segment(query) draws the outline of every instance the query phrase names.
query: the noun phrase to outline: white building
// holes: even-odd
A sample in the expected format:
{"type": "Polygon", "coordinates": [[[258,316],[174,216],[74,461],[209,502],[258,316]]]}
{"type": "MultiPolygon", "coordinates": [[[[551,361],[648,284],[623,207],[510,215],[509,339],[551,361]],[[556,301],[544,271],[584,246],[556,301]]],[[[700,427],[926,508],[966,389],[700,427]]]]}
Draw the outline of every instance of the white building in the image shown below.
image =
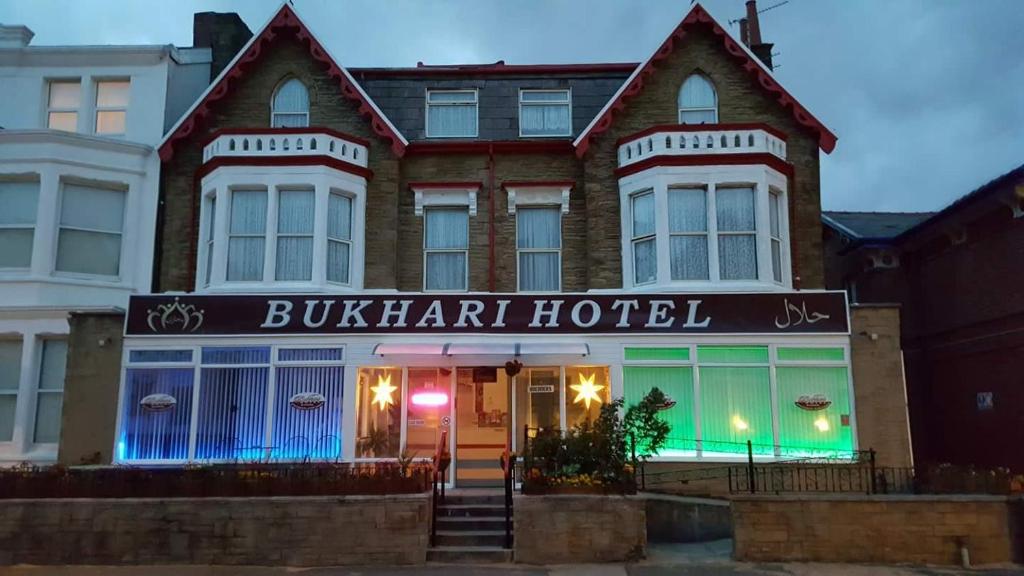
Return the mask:
{"type": "Polygon", "coordinates": [[[158,202],[160,161],[155,149],[165,131],[209,84],[212,57],[210,48],[180,48],[170,45],[107,46],[31,46],[33,32],[24,26],[0,26],[0,207],[0,462],[55,460],[60,432],[69,313],[76,310],[124,308],[130,294],[150,292],[154,236],[158,202]]]}

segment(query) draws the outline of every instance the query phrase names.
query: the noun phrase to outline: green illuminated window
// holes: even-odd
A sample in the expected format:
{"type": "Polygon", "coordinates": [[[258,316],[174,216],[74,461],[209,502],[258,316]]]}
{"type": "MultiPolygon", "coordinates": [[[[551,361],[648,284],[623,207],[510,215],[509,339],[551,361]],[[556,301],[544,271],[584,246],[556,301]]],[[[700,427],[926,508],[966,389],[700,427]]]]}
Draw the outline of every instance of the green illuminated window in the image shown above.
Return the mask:
{"type": "Polygon", "coordinates": [[[625,359],[628,361],[689,361],[690,357],[690,353],[689,348],[637,348],[627,347],[625,350],[625,359]]]}
{"type": "Polygon", "coordinates": [[[813,347],[809,348],[787,347],[779,347],[777,350],[777,356],[779,361],[835,361],[840,362],[846,360],[843,348],[831,348],[813,347]]]}
{"type": "Polygon", "coordinates": [[[779,413],[779,443],[788,452],[792,450],[805,453],[783,454],[783,456],[813,455],[817,451],[848,451],[853,449],[852,428],[849,420],[850,410],[847,367],[777,367],[776,373],[779,413]],[[823,403],[829,404],[820,408],[823,403]]]}
{"type": "Polygon", "coordinates": [[[731,366],[727,367],[700,367],[700,400],[703,449],[705,455],[746,454],[746,441],[752,441],[755,454],[772,454],[774,441],[772,423],[772,408],[769,369],[765,367],[731,366]]]}
{"type": "Polygon", "coordinates": [[[661,455],[670,455],[674,451],[694,452],[696,448],[695,441],[693,377],[693,369],[689,367],[647,367],[625,366],[624,371],[624,396],[627,406],[639,403],[650,390],[657,387],[676,403],[673,406],[659,413],[659,417],[668,422],[671,427],[669,434],[669,440],[661,451],[661,455]]]}
{"type": "Polygon", "coordinates": [[[769,361],[768,346],[699,346],[697,351],[698,361],[704,363],[753,364],[767,364],[769,361]]]}

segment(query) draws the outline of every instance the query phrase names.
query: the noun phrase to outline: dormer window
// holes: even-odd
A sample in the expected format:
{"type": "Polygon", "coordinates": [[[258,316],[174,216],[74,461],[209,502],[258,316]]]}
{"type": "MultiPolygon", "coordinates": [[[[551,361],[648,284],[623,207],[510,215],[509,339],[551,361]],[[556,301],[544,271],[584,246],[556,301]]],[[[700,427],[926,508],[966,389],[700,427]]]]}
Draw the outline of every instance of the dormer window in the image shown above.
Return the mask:
{"type": "Polygon", "coordinates": [[[680,90],[678,100],[678,115],[680,124],[713,124],[718,122],[717,94],[713,85],[707,77],[696,73],[689,76],[684,82],[680,90]]]}
{"type": "Polygon", "coordinates": [[[473,138],[478,135],[478,95],[476,90],[427,90],[426,137],[462,137],[473,138]]]}
{"type": "Polygon", "coordinates": [[[309,95],[306,87],[299,79],[291,78],[279,86],[273,97],[272,104],[272,116],[271,121],[272,127],[278,128],[283,127],[305,127],[309,125],[309,95]]]}

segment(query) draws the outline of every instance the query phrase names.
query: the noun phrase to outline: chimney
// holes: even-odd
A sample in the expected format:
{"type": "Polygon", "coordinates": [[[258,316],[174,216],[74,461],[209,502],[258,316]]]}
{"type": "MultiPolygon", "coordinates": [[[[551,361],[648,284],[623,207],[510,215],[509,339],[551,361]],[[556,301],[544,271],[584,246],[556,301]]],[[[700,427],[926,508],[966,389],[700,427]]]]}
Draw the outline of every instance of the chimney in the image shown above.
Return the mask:
{"type": "Polygon", "coordinates": [[[758,13],[756,4],[756,0],[747,0],[746,7],[748,26],[749,41],[748,46],[755,55],[769,70],[773,70],[772,55],[773,44],[762,42],[758,13]]]}
{"type": "Polygon", "coordinates": [[[32,30],[23,25],[4,25],[0,24],[0,48],[23,48],[28,46],[34,36],[32,30]]]}
{"type": "Polygon", "coordinates": [[[749,34],[748,20],[744,17],[739,20],[740,32],[740,36],[741,42],[745,45],[749,47],[750,43],[749,34]]]}
{"type": "Polygon", "coordinates": [[[193,47],[211,47],[212,57],[210,76],[211,82],[221,72],[253,35],[251,31],[236,13],[201,12],[194,14],[193,29],[193,47]]]}

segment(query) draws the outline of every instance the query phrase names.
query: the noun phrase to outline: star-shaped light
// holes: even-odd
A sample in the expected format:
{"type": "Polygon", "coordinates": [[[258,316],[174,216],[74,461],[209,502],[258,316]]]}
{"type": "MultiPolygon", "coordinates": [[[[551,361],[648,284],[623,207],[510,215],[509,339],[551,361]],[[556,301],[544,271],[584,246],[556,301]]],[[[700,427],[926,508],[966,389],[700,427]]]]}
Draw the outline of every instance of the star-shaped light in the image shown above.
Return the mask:
{"type": "Polygon", "coordinates": [[[591,374],[589,378],[580,374],[580,384],[570,385],[571,389],[577,392],[574,403],[578,403],[583,402],[587,410],[590,410],[591,400],[601,403],[603,402],[598,392],[606,387],[603,385],[595,385],[596,374],[591,374]]]}
{"type": "Polygon", "coordinates": [[[370,404],[378,404],[381,411],[383,411],[390,405],[394,403],[392,393],[398,388],[391,385],[391,375],[389,374],[386,376],[378,376],[378,384],[369,389],[374,393],[374,397],[370,404]]]}

